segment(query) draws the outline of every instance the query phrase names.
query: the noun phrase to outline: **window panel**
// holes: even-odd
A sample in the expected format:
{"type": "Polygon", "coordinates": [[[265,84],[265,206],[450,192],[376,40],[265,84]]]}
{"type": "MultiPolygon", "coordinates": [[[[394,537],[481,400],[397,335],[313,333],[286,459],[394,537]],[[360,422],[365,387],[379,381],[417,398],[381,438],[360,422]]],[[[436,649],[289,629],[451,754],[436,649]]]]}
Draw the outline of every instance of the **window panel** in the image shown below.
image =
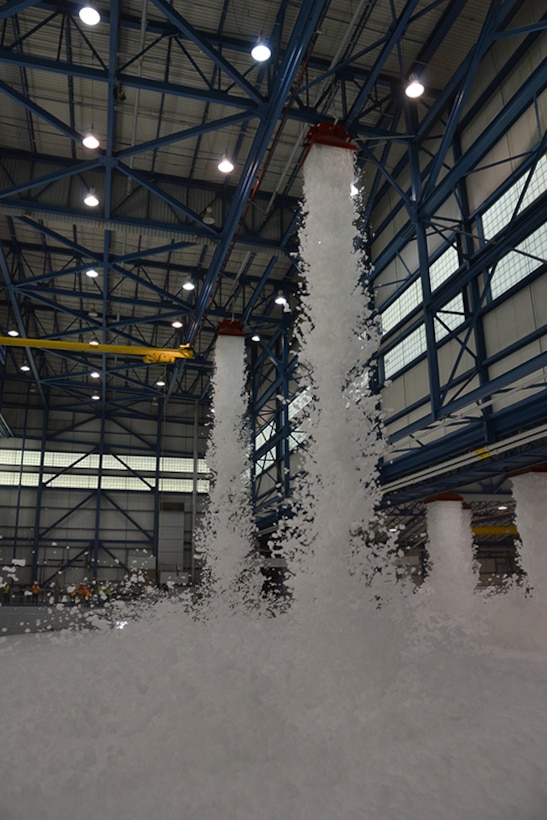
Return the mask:
{"type": "Polygon", "coordinates": [[[435,261],[430,264],[429,269],[429,278],[431,291],[435,290],[447,280],[459,267],[459,262],[458,253],[455,247],[449,246],[435,261]]]}
{"type": "Polygon", "coordinates": [[[495,268],[491,281],[491,297],[495,299],[524,279],[547,260],[547,228],[543,226],[528,237],[513,250],[501,258],[495,268]]]}
{"type": "MultiPolygon", "coordinates": [[[[98,489],[98,478],[99,458],[98,454],[73,453],[49,451],[44,454],[44,464],[46,468],[54,468],[67,471],[58,475],[49,473],[43,473],[43,481],[48,487],[93,490],[98,489]],[[79,472],[86,470],[90,473],[79,472]]],[[[155,457],[120,455],[121,461],[111,455],[104,455],[103,460],[103,471],[101,477],[101,487],[105,490],[148,491],[155,486],[155,476],[141,477],[127,472],[127,468],[138,472],[155,473],[155,457]],[[118,475],[108,474],[108,470],[115,471],[118,475]]],[[[40,479],[39,469],[41,456],[41,451],[23,451],[16,449],[0,448],[0,464],[13,467],[20,467],[22,459],[25,470],[0,471],[0,486],[37,486],[40,479]]],[[[183,458],[160,459],[160,464],[165,472],[193,474],[193,459],[183,458]]],[[[160,478],[160,487],[161,491],[193,492],[193,479],[169,478],[160,478]]],[[[209,490],[209,482],[202,479],[197,482],[197,491],[206,494],[209,490]]],[[[198,474],[208,474],[208,468],[204,459],[198,459],[198,474]]]]}
{"type": "Polygon", "coordinates": [[[311,400],[311,392],[308,386],[306,388],[297,394],[290,402],[288,410],[288,416],[290,420],[300,413],[311,400]]]}
{"type": "Polygon", "coordinates": [[[397,325],[417,307],[421,304],[423,300],[421,279],[418,279],[402,292],[398,298],[381,313],[382,325],[382,333],[387,333],[397,325]]]}
{"type": "Polygon", "coordinates": [[[519,212],[523,211],[547,190],[547,155],[543,155],[538,162],[532,178],[525,193],[520,207],[519,212]]]}
{"type": "MultiPolygon", "coordinates": [[[[502,230],[511,220],[514,216],[518,201],[528,177],[526,172],[482,214],[482,220],[483,232],[486,239],[490,239],[502,230]]],[[[523,200],[519,208],[519,212],[524,210],[546,191],[547,185],[547,155],[544,155],[538,162],[532,178],[524,195],[523,200]]]]}
{"type": "Polygon", "coordinates": [[[7,486],[37,486],[38,484],[39,474],[35,473],[25,473],[4,471],[0,471],[0,485],[7,486]]]}
{"type": "Polygon", "coordinates": [[[435,336],[437,342],[457,328],[465,320],[463,296],[459,293],[455,298],[446,303],[440,311],[435,315],[435,336]]]}
{"type": "Polygon", "coordinates": [[[423,324],[383,355],[385,379],[389,378],[424,353],[426,349],[426,345],[425,328],[423,324]]]}

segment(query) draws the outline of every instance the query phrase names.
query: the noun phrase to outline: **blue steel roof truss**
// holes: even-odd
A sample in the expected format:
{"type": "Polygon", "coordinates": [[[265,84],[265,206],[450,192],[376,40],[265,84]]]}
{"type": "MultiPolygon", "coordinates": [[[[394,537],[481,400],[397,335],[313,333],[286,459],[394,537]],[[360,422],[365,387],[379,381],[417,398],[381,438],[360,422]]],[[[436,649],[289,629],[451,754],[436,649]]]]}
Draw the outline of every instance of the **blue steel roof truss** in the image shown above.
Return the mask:
{"type": "MultiPolygon", "coordinates": [[[[270,407],[277,431],[271,444],[285,465],[290,432],[281,407],[274,407],[276,394],[293,398],[295,360],[287,357],[287,321],[271,304],[279,287],[294,293],[299,263],[293,258],[299,217],[299,179],[304,148],[277,154],[284,141],[295,144],[297,129],[320,121],[338,121],[356,136],[359,163],[370,177],[362,201],[366,220],[389,189],[395,194],[393,207],[375,230],[380,231],[404,209],[407,222],[377,258],[372,280],[417,236],[421,247],[421,271],[411,271],[392,298],[418,275],[426,281],[427,239],[433,233],[460,245],[461,268],[440,292],[425,294],[433,412],[393,437],[397,441],[454,413],[454,433],[436,445],[436,458],[450,458],[458,442],[470,446],[512,433],[511,422],[501,413],[498,425],[489,400],[492,389],[506,389],[504,380],[489,382],[482,321],[491,306],[487,290],[476,283],[493,275],[497,260],[523,236],[524,220],[544,220],[545,203],[532,214],[517,214],[494,243],[477,248],[469,238],[477,223],[466,201],[465,178],[545,87],[545,72],[535,68],[470,148],[462,149],[459,135],[494,89],[488,86],[471,110],[464,110],[484,56],[500,37],[522,38],[513,56],[499,69],[502,80],[544,29],[544,20],[511,27],[519,2],[484,4],[482,28],[445,85],[430,89],[426,106],[416,107],[400,91],[408,75],[440,57],[446,39],[468,4],[454,0],[393,2],[388,12],[377,3],[366,4],[341,43],[324,45],[318,30],[336,0],[277,1],[271,27],[273,58],[264,68],[240,61],[253,43],[230,25],[230,0],[214,0],[218,26],[202,27],[166,0],[153,0],[145,27],[133,5],[116,0],[103,10],[102,34],[96,35],[78,21],[76,3],[11,1],[0,10],[0,94],[25,127],[24,138],[3,145],[0,163],[0,209],[7,229],[0,229],[0,320],[3,333],[14,320],[21,335],[72,340],[88,339],[160,346],[195,343],[196,358],[168,367],[164,402],[207,401],[217,320],[240,317],[247,329],[259,330],[263,339],[253,350],[253,378],[263,389],[252,394],[251,417],[270,407]],[[452,327],[444,306],[460,291],[464,295],[465,321],[443,339],[460,345],[447,378],[438,375],[434,321],[452,327]],[[102,148],[81,153],[83,87],[100,105],[102,148]],[[127,97],[132,95],[158,114],[156,123],[129,138],[127,97]],[[203,168],[222,147],[233,152],[238,171],[223,180],[203,168]],[[480,376],[473,398],[486,404],[480,420],[465,414],[465,393],[474,368],[480,376]],[[65,85],[66,100],[32,93],[30,78],[65,85]],[[435,212],[449,196],[455,196],[461,219],[446,222],[435,212]],[[80,203],[83,190],[100,190],[100,207],[92,212],[80,203]],[[384,30],[366,39],[380,10],[392,16],[384,30]],[[193,278],[197,289],[188,296],[180,287],[184,277],[193,278]],[[178,101],[192,108],[192,121],[184,123],[178,101]],[[84,275],[91,265],[101,273],[92,283],[84,275]],[[429,140],[440,133],[440,145],[432,152],[429,140]],[[406,169],[411,171],[412,187],[402,182],[406,169]],[[183,323],[179,332],[170,327],[175,318],[183,323]],[[45,32],[51,43],[47,52],[42,46],[45,32]],[[216,223],[203,220],[213,209],[216,223]],[[146,70],[153,58],[161,68],[146,70]]],[[[42,402],[73,409],[79,401],[104,420],[105,408],[136,414],[135,401],[158,393],[150,367],[100,356],[101,403],[89,401],[88,374],[96,362],[77,355],[27,350],[31,376],[20,374],[21,353],[8,352],[3,375],[28,390],[31,378],[42,402]]],[[[385,480],[420,467],[432,455],[422,446],[408,451],[385,474],[385,480]]],[[[537,399],[520,404],[512,426],[536,423],[540,413],[537,399]]],[[[262,497],[258,479],[254,497],[263,510],[269,510],[276,493],[268,487],[262,497]]],[[[545,147],[542,134],[527,162],[531,171],[545,147]]],[[[532,377],[529,364],[512,369],[512,378],[532,377]]],[[[283,478],[283,493],[290,494],[290,485],[283,478]]],[[[522,338],[521,349],[533,338],[522,338]]]]}

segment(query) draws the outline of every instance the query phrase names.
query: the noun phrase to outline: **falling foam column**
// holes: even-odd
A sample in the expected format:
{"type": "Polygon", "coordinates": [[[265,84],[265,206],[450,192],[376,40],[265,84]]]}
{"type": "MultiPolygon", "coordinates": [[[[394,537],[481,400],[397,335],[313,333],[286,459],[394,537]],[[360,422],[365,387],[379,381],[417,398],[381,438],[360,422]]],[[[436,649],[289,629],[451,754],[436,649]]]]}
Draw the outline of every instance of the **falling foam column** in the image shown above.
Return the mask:
{"type": "Polygon", "coordinates": [[[360,284],[365,262],[355,248],[357,208],[349,193],[354,176],[353,154],[344,148],[315,144],[311,149],[304,166],[304,211],[306,215],[300,234],[301,253],[306,281],[302,298],[303,319],[300,325],[300,373],[303,383],[309,385],[313,399],[309,406],[309,415],[303,426],[309,438],[304,460],[305,479],[297,496],[301,508],[294,522],[303,551],[301,557],[302,566],[295,579],[295,598],[343,597],[344,576],[348,575],[349,554],[352,548],[351,533],[359,532],[361,537],[372,519],[378,498],[377,467],[381,447],[376,400],[369,393],[366,365],[379,340],[367,316],[367,299],[360,284]]]}
{"type": "Polygon", "coordinates": [[[522,541],[521,564],[527,575],[530,586],[534,589],[536,594],[543,594],[547,588],[547,547],[545,535],[545,510],[547,503],[547,470],[534,470],[512,476],[513,494],[516,504],[516,516],[518,532],[522,541]]]}
{"type": "Polygon", "coordinates": [[[240,323],[227,321],[220,324],[215,351],[215,369],[213,377],[213,427],[207,453],[207,463],[212,475],[208,512],[197,534],[198,551],[205,558],[206,576],[215,593],[229,593],[233,604],[242,597],[245,573],[252,549],[253,524],[250,504],[248,463],[249,453],[248,433],[244,420],[247,404],[245,389],[245,360],[244,337],[240,323]]]}
{"type": "Polygon", "coordinates": [[[473,538],[471,526],[471,510],[462,505],[462,498],[454,493],[447,493],[426,500],[426,515],[428,535],[428,550],[431,566],[425,590],[429,592],[436,607],[447,615],[461,620],[470,614],[477,580],[473,552],[473,538]]]}

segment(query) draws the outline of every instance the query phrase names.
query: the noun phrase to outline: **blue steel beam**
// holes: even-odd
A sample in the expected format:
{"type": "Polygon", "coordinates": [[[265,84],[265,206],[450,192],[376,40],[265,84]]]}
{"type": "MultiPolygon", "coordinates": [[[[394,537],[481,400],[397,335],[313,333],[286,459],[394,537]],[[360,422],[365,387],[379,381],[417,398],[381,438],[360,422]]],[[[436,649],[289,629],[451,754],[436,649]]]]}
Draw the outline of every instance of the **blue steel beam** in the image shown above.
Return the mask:
{"type": "MultiPolygon", "coordinates": [[[[248,98],[236,96],[229,93],[216,90],[200,89],[175,83],[167,83],[137,76],[119,73],[116,78],[126,87],[130,87],[188,98],[204,102],[216,103],[220,105],[239,108],[260,116],[261,109],[258,104],[248,98]]],[[[23,54],[14,53],[4,48],[0,48],[0,62],[24,68],[29,68],[41,71],[86,79],[91,81],[108,82],[108,72],[93,67],[40,57],[28,54],[23,54]]]]}
{"type": "Polygon", "coordinates": [[[437,182],[439,174],[453,141],[463,108],[475,80],[481,61],[493,42],[493,36],[498,27],[501,11],[497,3],[492,3],[488,11],[478,38],[467,57],[465,62],[466,68],[465,78],[459,89],[449,115],[440,144],[435,152],[435,156],[429,170],[424,191],[425,196],[432,191],[437,182]]]}
{"type": "MultiPolygon", "coordinates": [[[[450,30],[461,11],[461,0],[451,0],[446,5],[443,15],[434,27],[428,39],[421,48],[407,73],[421,73],[424,66],[428,64],[440,47],[445,37],[450,30]]],[[[367,145],[368,151],[368,158],[376,165],[377,169],[372,185],[367,186],[365,207],[363,217],[363,224],[369,224],[371,213],[376,201],[382,196],[378,194],[382,176],[386,179],[389,186],[393,188],[393,181],[399,176],[402,164],[406,161],[406,157],[394,168],[391,174],[385,173],[391,146],[391,139],[385,143],[380,158],[376,160],[372,151],[375,144],[370,139],[367,145]]],[[[380,133],[386,132],[387,136],[393,130],[393,126],[385,128],[390,123],[398,123],[402,112],[400,85],[391,78],[391,101],[376,126],[380,133]]],[[[360,136],[370,136],[363,134],[357,123],[353,128],[354,133],[360,136]]],[[[401,200],[401,205],[408,205],[408,197],[406,192],[401,200]]],[[[401,135],[407,144],[410,135],[401,135]]],[[[437,101],[442,100],[444,96],[437,94],[437,101]]],[[[423,13],[428,13],[433,7],[429,6],[423,13]]],[[[376,129],[372,128],[371,133],[376,129]]]]}
{"type": "Polygon", "coordinates": [[[495,41],[512,37],[517,37],[525,34],[538,33],[547,29],[547,20],[543,19],[542,21],[532,24],[525,25],[512,28],[506,31],[498,32],[495,36],[495,41]]]}
{"type": "MultiPolygon", "coordinates": [[[[113,213],[107,223],[112,227],[128,228],[134,233],[140,230],[145,234],[151,231],[162,231],[166,236],[181,237],[200,237],[210,243],[212,236],[209,228],[205,231],[201,221],[196,224],[177,221],[170,222],[120,215],[113,213]]],[[[26,198],[6,201],[9,208],[20,212],[20,216],[13,214],[14,218],[20,221],[25,221],[27,212],[35,213],[38,218],[42,218],[42,214],[74,217],[76,225],[79,218],[84,218],[87,225],[95,223],[97,230],[103,230],[108,226],[103,216],[94,216],[85,211],[59,204],[51,204],[26,198]]],[[[275,252],[279,251],[280,242],[279,238],[250,233],[242,235],[235,235],[233,239],[234,243],[269,251],[275,252]]],[[[88,248],[82,256],[90,257],[93,255],[88,248]]],[[[47,230],[41,225],[37,231],[44,234],[47,230]]],[[[223,234],[226,230],[226,225],[223,225],[223,234]]],[[[217,236],[222,237],[217,230],[217,236]]]]}
{"type": "MultiPolygon", "coordinates": [[[[184,86],[177,83],[157,80],[120,73],[119,77],[124,87],[144,90],[196,100],[201,102],[236,108],[257,116],[261,115],[261,110],[257,104],[247,98],[234,95],[224,91],[197,88],[189,86],[184,86]]],[[[0,63],[3,55],[0,51],[0,63]]]]}
{"type": "Polygon", "coordinates": [[[0,79],[0,92],[1,92],[22,106],[28,111],[38,117],[75,142],[81,141],[81,135],[69,125],[56,117],[26,95],[17,90],[7,83],[0,79]]]}
{"type": "MultiPolygon", "coordinates": [[[[256,41],[238,37],[226,32],[200,30],[194,27],[194,32],[199,41],[207,42],[217,53],[232,51],[239,54],[249,54],[256,41]]],[[[148,18],[146,32],[156,37],[156,43],[178,37],[182,40],[186,39],[180,29],[166,20],[158,18],[148,18]]],[[[281,46],[281,36],[284,29],[286,10],[294,4],[294,0],[279,0],[279,12],[269,40],[274,52],[282,60],[286,53],[281,46]]],[[[65,14],[77,20],[80,4],[62,0],[42,0],[40,7],[47,11],[65,14]]],[[[348,65],[342,75],[352,82],[362,83],[368,76],[368,70],[360,66],[352,65],[350,73],[348,65]]],[[[140,17],[125,13],[120,18],[120,28],[130,31],[140,31],[142,23],[140,17]]],[[[310,56],[309,65],[314,72],[327,72],[331,66],[331,61],[314,54],[310,56]]],[[[143,51],[136,52],[129,62],[120,67],[121,72],[125,71],[126,66],[137,62],[149,49],[148,45],[143,51]]],[[[104,26],[110,26],[110,16],[108,7],[102,7],[101,12],[104,26]]],[[[429,5],[425,12],[441,2],[445,4],[446,0],[429,5]]],[[[390,83],[389,78],[382,75],[378,79],[390,83]]],[[[358,52],[351,60],[358,60],[362,55],[358,52]]],[[[378,47],[386,38],[382,37],[374,47],[378,47]]]]}
{"type": "MultiPolygon", "coordinates": [[[[119,37],[120,0],[111,0],[110,7],[111,20],[110,25],[109,50],[107,111],[107,135],[105,153],[106,165],[104,187],[104,218],[108,221],[112,214],[112,182],[113,168],[112,161],[116,139],[116,128],[117,124],[116,111],[116,96],[119,37]]],[[[105,245],[103,255],[104,273],[107,274],[108,268],[108,259],[110,236],[110,231],[105,231],[105,245]]],[[[105,281],[105,304],[107,287],[105,281]]]]}
{"type": "Polygon", "coordinates": [[[190,40],[242,90],[247,93],[250,99],[259,106],[263,101],[262,97],[250,83],[209,43],[208,39],[201,34],[177,12],[175,8],[163,0],[150,0],[179,31],[190,40]]]}
{"type": "Polygon", "coordinates": [[[25,191],[40,187],[48,186],[54,182],[91,171],[101,167],[101,163],[97,160],[88,160],[90,161],[79,162],[69,167],[61,168],[57,171],[19,183],[8,188],[0,189],[0,199],[5,199],[25,191]]]}
{"type": "Polygon", "coordinates": [[[40,5],[40,0],[11,0],[11,2],[6,2],[0,10],[0,20],[4,20],[32,6],[40,5]]]}
{"type": "MultiPolygon", "coordinates": [[[[377,159],[373,152],[366,143],[358,140],[360,155],[374,165],[377,169],[378,173],[388,181],[390,186],[399,195],[400,200],[407,209],[410,215],[412,207],[412,202],[411,198],[408,194],[399,184],[395,178],[388,170],[385,163],[384,157],[377,159]]],[[[412,143],[408,140],[409,150],[412,150],[412,143]]]]}
{"type": "MultiPolygon", "coordinates": [[[[416,139],[420,144],[435,129],[445,110],[449,108],[451,102],[457,94],[460,87],[465,80],[466,64],[464,60],[453,74],[442,93],[428,109],[416,132],[416,139]]],[[[462,132],[483,107],[485,103],[515,64],[526,55],[536,35],[530,34],[517,48],[512,58],[500,68],[495,79],[484,89],[483,93],[461,119],[459,127],[462,132]]],[[[408,227],[399,232],[398,236],[389,244],[391,248],[400,250],[410,237],[408,227]]],[[[505,16],[499,25],[503,25],[509,19],[519,4],[518,0],[513,0],[504,6],[505,16]]],[[[393,170],[393,177],[398,178],[403,173],[408,159],[404,156],[393,170]]],[[[394,206],[386,222],[376,227],[378,235],[382,232],[388,223],[404,204],[394,206]]],[[[443,178],[437,187],[442,187],[444,198],[450,194],[457,181],[453,181],[448,186],[443,178]]],[[[376,262],[376,270],[380,273],[388,248],[376,262]]],[[[484,134],[480,134],[472,147],[474,151],[484,143],[484,134]]],[[[388,187],[384,186],[378,193],[378,200],[386,193],[388,187]]],[[[490,137],[481,155],[485,154],[491,146],[490,137]]],[[[534,92],[532,87],[532,96],[524,106],[532,104],[534,92]]],[[[427,178],[428,168],[424,169],[424,178],[427,178]]],[[[455,165],[453,171],[459,166],[455,165]]]]}
{"type": "Polygon", "coordinates": [[[279,257],[274,256],[267,265],[258,283],[253,290],[251,297],[247,300],[245,310],[242,319],[245,325],[251,321],[252,312],[255,305],[262,292],[265,285],[279,257]]]}
{"type": "MultiPolygon", "coordinates": [[[[457,95],[458,90],[465,81],[467,66],[465,59],[450,78],[442,94],[428,109],[420,124],[416,137],[421,140],[435,130],[439,120],[449,108],[451,103],[457,95]]],[[[510,59],[499,68],[495,77],[486,87],[461,119],[460,126],[462,130],[480,113],[485,103],[492,95],[509,73],[521,59],[526,57],[532,44],[538,37],[532,33],[521,42],[512,55],[510,59]]],[[[520,0],[512,0],[504,5],[504,16],[498,25],[502,26],[521,5],[520,0]]]]}
{"type": "Polygon", "coordinates": [[[246,122],[254,116],[254,112],[244,111],[243,112],[219,119],[213,119],[194,127],[188,128],[159,137],[116,152],[115,156],[118,160],[122,160],[137,155],[156,150],[159,148],[199,136],[246,122]]]}
{"type": "MultiPolygon", "coordinates": [[[[354,53],[349,57],[336,63],[325,66],[323,71],[318,76],[302,85],[299,91],[299,95],[307,94],[312,88],[323,83],[328,79],[332,77],[338,80],[342,78],[350,78],[354,80],[360,79],[361,83],[370,81],[370,87],[371,89],[378,80],[382,80],[388,87],[391,83],[391,77],[387,76],[382,77],[380,66],[376,72],[374,78],[371,82],[371,75],[369,69],[363,70],[357,74],[353,73],[353,64],[367,56],[383,46],[382,54],[384,54],[388,38],[388,34],[380,37],[370,45],[354,53]]],[[[385,65],[385,58],[381,63],[385,65]]],[[[314,63],[310,60],[310,66],[314,63]]]]}
{"type": "MultiPolygon", "coordinates": [[[[78,258],[87,258],[99,265],[103,263],[104,259],[102,255],[80,245],[76,242],[67,237],[28,218],[24,217],[19,220],[34,228],[41,233],[71,249],[78,258]]],[[[111,268],[125,277],[131,279],[144,288],[153,292],[164,298],[166,294],[164,290],[148,280],[138,276],[134,273],[112,262],[108,262],[111,268]]],[[[187,303],[170,293],[168,299],[174,304],[183,309],[187,307],[187,303]]]]}
{"type": "MultiPolygon", "coordinates": [[[[197,191],[203,196],[208,196],[223,201],[229,201],[236,193],[236,185],[225,182],[219,182],[187,176],[177,176],[172,173],[158,172],[152,169],[140,169],[141,173],[145,173],[151,181],[157,184],[175,185],[184,189],[186,195],[190,190],[197,191]]],[[[27,168],[26,172],[30,179],[33,175],[35,165],[52,166],[56,169],[66,169],[69,175],[77,160],[64,156],[54,156],[37,152],[33,153],[12,148],[3,148],[2,153],[2,158],[12,160],[20,168],[27,168]]],[[[283,194],[278,194],[276,198],[276,207],[285,209],[292,219],[300,201],[297,197],[283,194]]],[[[119,157],[116,151],[112,159],[105,157],[103,152],[97,151],[96,161],[102,169],[109,163],[115,169],[119,157]]],[[[270,204],[271,193],[257,191],[253,199],[265,209],[270,204]]]]}
{"type": "MultiPolygon", "coordinates": [[[[0,269],[9,298],[9,304],[16,321],[18,331],[21,336],[25,336],[27,332],[26,327],[14,289],[12,280],[9,268],[2,244],[0,241],[0,269]]],[[[29,364],[39,392],[44,408],[47,408],[47,399],[40,379],[40,375],[34,357],[29,350],[28,358],[29,364]]]]}
{"type": "Polygon", "coordinates": [[[413,13],[419,4],[419,0],[408,0],[398,18],[392,22],[389,31],[389,36],[386,41],[370,72],[369,76],[356,98],[345,121],[345,126],[350,130],[359,117],[363,104],[370,94],[381,71],[396,45],[401,39],[411,19],[413,13]]]}
{"type": "MultiPolygon", "coordinates": [[[[56,310],[63,310],[63,308],[55,299],[71,298],[88,299],[93,296],[93,292],[76,288],[64,288],[48,286],[44,284],[35,284],[35,280],[30,279],[13,285],[14,292],[28,297],[56,310]]],[[[192,307],[183,301],[176,301],[169,293],[161,291],[163,301],[156,301],[148,300],[139,295],[138,304],[151,310],[162,310],[164,319],[176,318],[181,314],[191,313],[192,307]]],[[[108,300],[114,305],[129,308],[135,305],[135,298],[120,296],[111,292],[108,300]]],[[[39,281],[44,282],[60,278],[64,274],[49,274],[39,281]]],[[[125,274],[125,278],[140,285],[142,281],[138,276],[125,274]]],[[[85,318],[76,309],[70,313],[75,317],[85,318]]],[[[84,265],[80,271],[86,269],[90,265],[84,265]]],[[[102,289],[96,293],[97,297],[102,293],[102,289]]],[[[64,308],[68,312],[69,308],[64,308]]],[[[85,317],[88,321],[90,317],[85,317]]]]}
{"type": "Polygon", "coordinates": [[[292,32],[286,56],[280,68],[278,81],[268,105],[264,120],[258,130],[248,155],[238,188],[225,222],[223,241],[214,253],[206,280],[197,305],[196,316],[189,329],[188,342],[193,343],[198,333],[212,296],[217,281],[228,254],[254,184],[260,165],[263,160],[304,55],[311,41],[327,0],[304,0],[292,32]]]}
{"type": "MultiPolygon", "coordinates": [[[[488,123],[469,149],[455,163],[453,167],[439,182],[436,187],[421,203],[420,212],[423,217],[434,214],[436,210],[454,190],[460,180],[474,168],[492,147],[547,86],[547,74],[541,64],[526,78],[521,87],[508,102],[501,112],[488,123]]],[[[375,260],[376,271],[378,274],[393,257],[413,236],[412,226],[409,222],[375,260]]]]}
{"type": "MultiPolygon", "coordinates": [[[[380,471],[382,484],[405,475],[411,474],[435,464],[440,464],[461,453],[474,454],[477,459],[475,470],[476,481],[484,466],[483,462],[489,457],[488,452],[484,450],[484,435],[480,418],[464,430],[454,432],[439,442],[433,442],[398,458],[393,458],[381,465],[380,471]]],[[[498,413],[490,421],[498,440],[516,433],[520,430],[543,422],[545,417],[544,411],[546,396],[545,390],[540,396],[519,406],[514,406],[507,411],[498,413]],[[515,427],[515,415],[520,419],[520,425],[515,427]],[[527,405],[530,412],[525,411],[527,405]]],[[[518,459],[518,455],[513,455],[513,466],[518,459]]]]}
{"type": "Polygon", "coordinates": [[[164,191],[149,179],[148,175],[126,165],[118,161],[117,166],[118,170],[133,180],[166,203],[173,210],[182,212],[186,216],[194,222],[199,223],[203,231],[210,236],[210,240],[214,242],[218,240],[218,233],[214,226],[210,226],[203,223],[200,215],[184,204],[183,202],[164,191]]]}
{"type": "MultiPolygon", "coordinates": [[[[384,499],[389,505],[404,504],[417,499],[421,501],[426,498],[438,493],[460,488],[473,484],[482,479],[490,480],[501,477],[506,478],[515,468],[515,462],[522,468],[531,467],[543,463],[547,460],[547,445],[540,441],[524,452],[517,453],[513,451],[500,457],[486,459],[477,457],[474,463],[464,466],[455,472],[449,474],[421,480],[414,483],[409,481],[405,486],[392,492],[388,492],[384,499]]],[[[387,476],[390,466],[386,464],[381,467],[381,477],[383,482],[395,480],[397,475],[387,476]]]]}
{"type": "Polygon", "coordinates": [[[471,259],[467,260],[455,276],[432,297],[432,303],[435,310],[439,310],[443,304],[455,296],[475,277],[494,265],[511,249],[522,241],[537,228],[544,224],[547,219],[547,197],[545,196],[532,206],[515,218],[509,227],[505,229],[492,241],[478,249],[471,259]]]}
{"type": "MultiPolygon", "coordinates": [[[[448,417],[461,411],[467,407],[471,407],[491,398],[494,394],[509,388],[520,379],[539,371],[547,365],[547,352],[538,355],[492,379],[486,385],[482,385],[455,400],[447,402],[443,409],[442,418],[448,417]]],[[[423,431],[424,427],[433,420],[430,416],[418,420],[397,431],[388,437],[394,443],[416,432],[423,431]]],[[[514,418],[515,427],[519,424],[518,418],[514,418]]],[[[439,442],[435,443],[440,446],[439,442]]]]}

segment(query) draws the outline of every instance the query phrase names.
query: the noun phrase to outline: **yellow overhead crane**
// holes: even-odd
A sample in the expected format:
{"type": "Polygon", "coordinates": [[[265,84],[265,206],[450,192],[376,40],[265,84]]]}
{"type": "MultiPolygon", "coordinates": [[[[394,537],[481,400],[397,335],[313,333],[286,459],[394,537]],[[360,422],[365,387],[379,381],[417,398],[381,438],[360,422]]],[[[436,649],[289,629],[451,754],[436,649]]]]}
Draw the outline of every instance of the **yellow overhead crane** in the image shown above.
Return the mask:
{"type": "Polygon", "coordinates": [[[145,363],[173,363],[178,359],[189,359],[194,357],[194,351],[190,344],[181,345],[178,349],[147,348],[143,346],[115,344],[103,344],[93,341],[87,343],[79,342],[44,339],[37,339],[7,336],[0,336],[0,346],[11,346],[79,352],[95,354],[101,353],[110,354],[118,354],[142,357],[145,363]]]}

